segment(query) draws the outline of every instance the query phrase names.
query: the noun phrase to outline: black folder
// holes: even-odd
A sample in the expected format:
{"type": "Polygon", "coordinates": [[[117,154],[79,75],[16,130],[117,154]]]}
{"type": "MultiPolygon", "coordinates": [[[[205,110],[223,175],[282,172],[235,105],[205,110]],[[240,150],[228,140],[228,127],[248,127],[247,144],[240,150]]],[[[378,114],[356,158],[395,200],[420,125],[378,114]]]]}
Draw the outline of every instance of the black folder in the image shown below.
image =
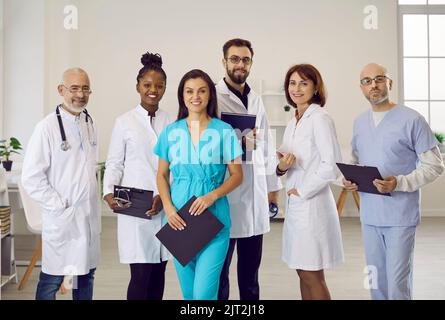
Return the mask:
{"type": "MultiPolygon", "coordinates": [[[[252,130],[255,128],[256,120],[256,115],[244,114],[233,113],[221,112],[221,120],[231,125],[235,131],[239,139],[241,140],[243,135],[244,135],[246,130],[252,130]]],[[[244,141],[242,141],[242,151],[243,149],[242,161],[251,160],[251,153],[246,151],[246,146],[244,141]]]]}
{"type": "Polygon", "coordinates": [[[222,112],[221,115],[221,120],[231,125],[234,129],[239,129],[240,133],[244,133],[245,130],[252,130],[255,128],[256,120],[256,115],[244,114],[232,113],[222,112]]]}
{"type": "Polygon", "coordinates": [[[151,216],[147,216],[146,212],[152,208],[153,200],[153,191],[115,185],[114,188],[114,197],[120,197],[131,201],[131,207],[123,209],[119,208],[112,211],[118,214],[122,214],[144,219],[151,220],[152,218],[151,216]]]}
{"type": "Polygon", "coordinates": [[[156,236],[160,241],[181,264],[182,266],[186,266],[196,255],[201,249],[209,243],[224,226],[213,214],[210,210],[206,209],[200,216],[192,216],[189,212],[190,207],[197,198],[194,196],[177,212],[186,223],[186,227],[181,231],[177,231],[170,227],[168,223],[163,226],[156,236]]]}
{"type": "Polygon", "coordinates": [[[354,183],[358,186],[358,191],[366,193],[370,193],[375,194],[386,196],[391,196],[390,193],[380,193],[377,189],[373,184],[373,180],[377,179],[382,180],[383,179],[377,167],[354,165],[339,163],[336,164],[346,179],[354,183]]]}

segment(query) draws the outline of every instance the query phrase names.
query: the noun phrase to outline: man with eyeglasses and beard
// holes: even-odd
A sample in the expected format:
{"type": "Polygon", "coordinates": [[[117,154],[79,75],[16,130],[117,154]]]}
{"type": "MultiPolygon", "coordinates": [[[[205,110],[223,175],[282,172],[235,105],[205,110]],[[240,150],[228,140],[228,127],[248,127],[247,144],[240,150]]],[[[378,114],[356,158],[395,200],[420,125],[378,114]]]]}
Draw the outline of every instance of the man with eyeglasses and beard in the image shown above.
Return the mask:
{"type": "Polygon", "coordinates": [[[237,266],[238,284],[241,300],[259,300],[259,288],[258,273],[261,261],[263,234],[270,232],[269,213],[269,204],[278,202],[278,192],[282,187],[279,179],[275,174],[275,150],[264,106],[261,97],[252,90],[246,82],[252,65],[253,50],[250,42],[242,39],[233,39],[226,42],[223,47],[223,58],[222,62],[226,72],[225,76],[216,86],[218,97],[218,112],[223,112],[256,115],[256,128],[243,137],[243,147],[247,156],[242,165],[244,175],[243,184],[228,195],[232,223],[229,248],[221,275],[218,300],[229,300],[229,269],[235,246],[237,246],[237,266]]]}
{"type": "Polygon", "coordinates": [[[24,190],[42,207],[42,270],[40,274],[36,295],[36,300],[53,300],[63,281],[65,276],[73,276],[72,293],[74,300],[91,300],[93,296],[94,273],[99,261],[100,249],[100,236],[101,226],[96,177],[96,171],[98,156],[97,135],[93,120],[85,109],[91,93],[89,77],[85,71],[79,68],[73,68],[64,72],[62,80],[58,87],[58,91],[64,102],[57,106],[55,111],[47,116],[37,124],[28,144],[23,166],[21,180],[24,190]]]}
{"type": "MultiPolygon", "coordinates": [[[[353,163],[361,165],[377,167],[384,178],[374,180],[373,184],[380,193],[390,193],[391,197],[361,192],[360,213],[363,239],[369,276],[372,299],[377,300],[395,299],[400,300],[412,299],[412,286],[413,258],[416,228],[420,221],[420,188],[438,178],[444,172],[444,165],[438,146],[438,142],[424,118],[414,110],[390,101],[388,92],[392,89],[392,81],[387,74],[386,67],[373,63],[367,65],[361,73],[360,82],[362,92],[371,105],[371,109],[360,115],[354,122],[352,142],[352,153],[353,163]]],[[[343,180],[345,188],[350,191],[355,191],[359,187],[349,181],[343,180]]]]}

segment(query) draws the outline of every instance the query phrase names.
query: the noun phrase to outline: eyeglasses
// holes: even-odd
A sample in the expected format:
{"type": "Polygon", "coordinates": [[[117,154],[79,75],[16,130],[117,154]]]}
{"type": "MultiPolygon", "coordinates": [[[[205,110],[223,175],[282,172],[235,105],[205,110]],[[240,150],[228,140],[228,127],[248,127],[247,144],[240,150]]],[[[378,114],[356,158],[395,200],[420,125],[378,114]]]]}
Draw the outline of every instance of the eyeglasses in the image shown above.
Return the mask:
{"type": "Polygon", "coordinates": [[[238,64],[241,60],[245,65],[250,65],[252,63],[252,59],[249,57],[244,57],[242,58],[238,56],[234,55],[230,57],[227,59],[231,61],[230,62],[234,64],[238,64]]]}
{"type": "Polygon", "coordinates": [[[90,88],[88,87],[83,87],[83,88],[75,86],[67,87],[66,86],[62,84],[62,86],[69,90],[69,92],[73,94],[82,92],[85,95],[90,95],[92,92],[90,88]]]}
{"type": "Polygon", "coordinates": [[[131,207],[132,203],[130,200],[130,196],[129,194],[130,190],[128,189],[118,189],[117,192],[117,196],[113,198],[115,200],[118,207],[126,209],[127,208],[131,207]]]}
{"type": "Polygon", "coordinates": [[[360,80],[361,85],[366,86],[367,86],[371,85],[374,80],[376,84],[380,84],[386,82],[386,80],[392,80],[386,76],[382,75],[380,75],[373,78],[367,77],[360,80]]]}

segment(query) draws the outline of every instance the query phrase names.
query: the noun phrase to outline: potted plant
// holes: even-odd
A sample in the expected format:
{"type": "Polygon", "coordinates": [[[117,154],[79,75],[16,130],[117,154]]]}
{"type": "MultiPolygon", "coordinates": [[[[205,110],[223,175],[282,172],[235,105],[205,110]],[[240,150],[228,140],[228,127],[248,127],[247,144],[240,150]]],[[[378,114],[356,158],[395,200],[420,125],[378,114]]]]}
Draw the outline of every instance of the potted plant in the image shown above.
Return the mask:
{"type": "Polygon", "coordinates": [[[441,153],[445,153],[445,145],[443,143],[445,139],[445,137],[443,133],[438,132],[434,132],[434,134],[439,143],[439,148],[441,153]]]}
{"type": "Polygon", "coordinates": [[[13,137],[11,137],[9,141],[7,140],[0,140],[0,155],[2,158],[2,164],[6,171],[11,171],[12,166],[12,162],[10,159],[11,154],[13,153],[20,154],[17,150],[22,150],[21,144],[17,138],[13,137]]]}

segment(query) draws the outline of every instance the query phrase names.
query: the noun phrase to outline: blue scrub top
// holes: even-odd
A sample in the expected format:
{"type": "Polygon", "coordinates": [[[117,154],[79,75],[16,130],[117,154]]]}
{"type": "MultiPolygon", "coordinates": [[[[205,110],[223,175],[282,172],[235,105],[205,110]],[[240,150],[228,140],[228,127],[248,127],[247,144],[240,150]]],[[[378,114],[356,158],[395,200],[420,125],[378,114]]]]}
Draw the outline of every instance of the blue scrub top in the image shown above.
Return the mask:
{"type": "MultiPolygon", "coordinates": [[[[419,163],[419,155],[437,146],[438,142],[425,119],[416,111],[404,106],[397,105],[387,113],[376,128],[371,110],[367,111],[359,116],[354,123],[352,145],[352,149],[358,158],[359,165],[374,166],[378,168],[383,177],[403,175],[407,175],[416,169],[419,163]]],[[[360,212],[362,223],[377,226],[417,226],[420,221],[420,191],[413,192],[393,192],[390,197],[366,193],[361,193],[360,212]]]]}
{"type": "MultiPolygon", "coordinates": [[[[212,118],[196,147],[193,145],[186,121],[182,119],[167,126],[162,132],[154,149],[154,153],[164,160],[168,162],[173,180],[170,187],[171,198],[174,206],[178,210],[193,196],[200,197],[218,188],[224,181],[228,163],[242,155],[242,150],[233,128],[228,124],[216,118],[212,118]]],[[[209,209],[228,229],[231,225],[229,204],[226,195],[216,201],[209,209]]]]}

